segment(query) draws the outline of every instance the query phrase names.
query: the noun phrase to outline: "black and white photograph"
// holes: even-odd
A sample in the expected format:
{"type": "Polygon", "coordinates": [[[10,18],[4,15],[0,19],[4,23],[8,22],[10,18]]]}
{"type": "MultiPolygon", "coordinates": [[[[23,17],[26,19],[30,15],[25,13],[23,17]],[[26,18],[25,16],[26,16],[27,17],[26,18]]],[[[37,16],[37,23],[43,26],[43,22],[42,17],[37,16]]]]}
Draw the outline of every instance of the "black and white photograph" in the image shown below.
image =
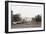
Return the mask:
{"type": "Polygon", "coordinates": [[[9,2],[8,5],[8,32],[12,32],[21,31],[34,31],[37,30],[35,31],[40,30],[44,30],[44,3],[39,3],[27,2],[18,2],[14,1],[16,2],[12,1],[14,2],[9,2]]]}

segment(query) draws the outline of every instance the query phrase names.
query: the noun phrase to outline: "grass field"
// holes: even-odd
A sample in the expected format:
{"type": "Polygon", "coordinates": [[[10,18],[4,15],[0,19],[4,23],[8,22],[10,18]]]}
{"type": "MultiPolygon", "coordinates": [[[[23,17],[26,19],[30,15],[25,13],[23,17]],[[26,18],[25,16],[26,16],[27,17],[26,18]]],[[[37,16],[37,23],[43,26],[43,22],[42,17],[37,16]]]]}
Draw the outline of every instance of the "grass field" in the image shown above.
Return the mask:
{"type": "Polygon", "coordinates": [[[11,28],[32,28],[41,27],[41,23],[39,23],[41,22],[37,23],[25,24],[11,24],[11,28]]]}

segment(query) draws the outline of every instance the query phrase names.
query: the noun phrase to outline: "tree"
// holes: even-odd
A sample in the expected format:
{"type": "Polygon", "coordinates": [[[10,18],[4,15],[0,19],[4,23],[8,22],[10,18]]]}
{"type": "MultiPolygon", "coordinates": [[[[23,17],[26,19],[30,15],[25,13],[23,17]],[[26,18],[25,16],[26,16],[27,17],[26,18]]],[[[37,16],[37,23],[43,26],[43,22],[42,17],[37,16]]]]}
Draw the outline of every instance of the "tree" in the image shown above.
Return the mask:
{"type": "Polygon", "coordinates": [[[21,14],[15,14],[17,15],[13,15],[13,20],[14,22],[19,21],[21,20],[20,15],[21,14]]]}
{"type": "Polygon", "coordinates": [[[36,22],[41,22],[41,16],[39,15],[38,14],[35,18],[36,22]]]}

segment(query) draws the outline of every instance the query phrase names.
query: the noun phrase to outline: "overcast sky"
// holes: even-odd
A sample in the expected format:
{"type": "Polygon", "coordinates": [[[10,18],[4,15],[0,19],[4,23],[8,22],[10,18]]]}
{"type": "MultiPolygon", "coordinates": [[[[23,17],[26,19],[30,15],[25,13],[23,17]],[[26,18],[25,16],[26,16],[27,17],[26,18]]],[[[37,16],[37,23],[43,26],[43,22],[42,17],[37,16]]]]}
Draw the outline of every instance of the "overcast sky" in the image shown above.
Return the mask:
{"type": "Polygon", "coordinates": [[[42,14],[42,7],[40,6],[28,5],[12,5],[13,14],[21,14],[21,17],[34,17],[39,14],[42,14]]]}

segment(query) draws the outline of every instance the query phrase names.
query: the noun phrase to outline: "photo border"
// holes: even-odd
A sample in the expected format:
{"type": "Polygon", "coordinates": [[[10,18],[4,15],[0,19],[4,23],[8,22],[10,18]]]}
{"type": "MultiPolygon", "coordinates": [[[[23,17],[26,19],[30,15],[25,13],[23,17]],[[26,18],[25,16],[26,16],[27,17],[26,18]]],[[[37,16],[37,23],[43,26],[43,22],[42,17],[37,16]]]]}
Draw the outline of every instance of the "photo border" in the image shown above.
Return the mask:
{"type": "Polygon", "coordinates": [[[17,33],[28,32],[36,32],[41,31],[45,31],[45,3],[35,2],[31,2],[19,1],[5,1],[5,33],[17,33]],[[23,3],[34,4],[42,4],[44,6],[44,10],[43,8],[44,12],[43,11],[44,14],[44,29],[42,30],[38,30],[26,31],[22,31],[10,32],[8,30],[8,4],[9,2],[18,3],[23,3]]]}

